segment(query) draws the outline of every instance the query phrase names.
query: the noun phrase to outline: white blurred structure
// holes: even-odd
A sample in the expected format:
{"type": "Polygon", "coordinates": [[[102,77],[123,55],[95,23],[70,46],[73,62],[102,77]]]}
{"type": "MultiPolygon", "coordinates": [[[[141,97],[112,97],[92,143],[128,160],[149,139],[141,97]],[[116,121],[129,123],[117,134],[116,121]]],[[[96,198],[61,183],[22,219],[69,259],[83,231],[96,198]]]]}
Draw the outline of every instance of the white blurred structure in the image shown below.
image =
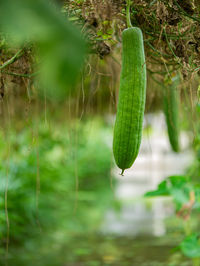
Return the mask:
{"type": "Polygon", "coordinates": [[[115,198],[122,201],[122,208],[119,214],[113,210],[109,210],[106,216],[102,229],[103,233],[114,233],[120,235],[130,235],[134,236],[138,235],[149,234],[157,236],[165,235],[165,229],[164,218],[172,214],[173,212],[172,203],[160,197],[152,199],[150,207],[142,196],[143,196],[145,192],[156,189],[158,184],[167,177],[171,175],[182,174],[186,168],[191,163],[193,156],[191,151],[187,150],[189,139],[187,135],[183,132],[181,134],[181,153],[174,153],[171,149],[168,139],[165,121],[163,114],[159,113],[160,114],[149,114],[145,116],[144,122],[144,126],[151,125],[151,133],[148,135],[143,134],[142,142],[139,155],[131,168],[125,171],[124,176],[120,175],[121,170],[116,168],[112,170],[117,181],[115,192],[115,198]]]}

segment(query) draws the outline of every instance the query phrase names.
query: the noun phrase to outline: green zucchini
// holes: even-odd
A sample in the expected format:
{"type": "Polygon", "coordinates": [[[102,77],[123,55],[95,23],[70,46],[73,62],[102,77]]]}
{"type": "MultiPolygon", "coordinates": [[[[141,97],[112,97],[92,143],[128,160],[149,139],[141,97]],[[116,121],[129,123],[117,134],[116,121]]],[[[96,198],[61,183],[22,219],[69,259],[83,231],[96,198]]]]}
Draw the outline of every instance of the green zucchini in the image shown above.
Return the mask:
{"type": "Polygon", "coordinates": [[[137,27],[130,27],[132,28],[125,29],[122,34],[122,68],[120,76],[120,85],[116,119],[114,128],[113,147],[114,158],[118,167],[122,169],[122,175],[124,170],[131,167],[135,160],[138,154],[142,135],[142,128],[144,113],[146,94],[146,69],[142,31],[137,27]]]}
{"type": "Polygon", "coordinates": [[[179,94],[177,88],[177,86],[180,81],[180,79],[178,75],[177,75],[167,82],[168,84],[164,89],[164,111],[168,134],[169,140],[171,147],[174,152],[179,152],[180,149],[179,144],[179,94]]]}

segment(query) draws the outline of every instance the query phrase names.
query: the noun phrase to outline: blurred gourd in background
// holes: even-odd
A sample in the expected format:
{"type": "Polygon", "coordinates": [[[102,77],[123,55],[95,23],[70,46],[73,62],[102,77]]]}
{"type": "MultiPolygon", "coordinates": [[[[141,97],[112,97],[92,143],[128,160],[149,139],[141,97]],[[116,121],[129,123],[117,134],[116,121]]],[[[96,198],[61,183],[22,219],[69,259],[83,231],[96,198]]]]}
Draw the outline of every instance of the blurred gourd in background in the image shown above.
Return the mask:
{"type": "Polygon", "coordinates": [[[164,95],[163,99],[164,103],[164,111],[167,127],[169,140],[171,147],[174,152],[179,152],[180,149],[179,136],[180,131],[179,126],[180,122],[179,111],[179,92],[177,88],[180,82],[180,78],[179,75],[174,74],[174,76],[170,79],[166,79],[165,82],[165,86],[163,90],[164,91],[164,95]]]}

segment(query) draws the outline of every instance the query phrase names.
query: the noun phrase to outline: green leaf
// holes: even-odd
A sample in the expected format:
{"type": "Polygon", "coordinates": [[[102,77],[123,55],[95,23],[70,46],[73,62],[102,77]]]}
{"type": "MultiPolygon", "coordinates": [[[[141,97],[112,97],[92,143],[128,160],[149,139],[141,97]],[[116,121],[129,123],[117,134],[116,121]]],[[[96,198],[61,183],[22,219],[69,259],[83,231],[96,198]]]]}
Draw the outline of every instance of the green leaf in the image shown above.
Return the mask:
{"type": "Polygon", "coordinates": [[[167,185],[167,181],[165,180],[158,185],[158,189],[153,191],[148,191],[150,192],[145,193],[145,196],[149,197],[160,196],[166,196],[170,195],[169,192],[167,185]]]}
{"type": "Polygon", "coordinates": [[[39,74],[39,89],[42,95],[46,94],[47,97],[58,100],[63,99],[73,87],[74,91],[76,80],[84,60],[84,55],[86,51],[86,44],[79,30],[64,17],[60,11],[58,6],[53,1],[37,0],[17,0],[19,1],[8,0],[4,1],[0,0],[0,8],[1,12],[0,25],[0,29],[8,35],[11,42],[14,46],[18,45],[22,45],[28,41],[37,44],[38,58],[39,66],[37,70],[39,74]]]}
{"type": "Polygon", "coordinates": [[[182,206],[188,202],[189,202],[190,198],[189,194],[190,190],[181,189],[173,188],[170,191],[170,195],[172,196],[174,201],[176,205],[176,209],[180,209],[182,206]]]}
{"type": "Polygon", "coordinates": [[[158,189],[146,193],[145,196],[149,196],[147,197],[154,196],[172,196],[174,201],[176,205],[176,209],[180,209],[183,204],[187,203],[190,199],[190,191],[194,190],[193,186],[190,184],[189,179],[188,177],[180,175],[175,175],[177,176],[171,176],[167,178],[167,179],[163,181],[158,185],[158,189]]]}
{"type": "Polygon", "coordinates": [[[189,178],[185,176],[181,175],[175,175],[177,176],[172,176],[168,177],[169,180],[172,186],[175,187],[179,188],[186,184],[187,183],[188,183],[189,178]]]}
{"type": "Polygon", "coordinates": [[[185,238],[181,244],[180,243],[180,248],[183,254],[188,257],[191,258],[196,258],[200,257],[200,243],[197,235],[195,234],[194,234],[185,238]]]}

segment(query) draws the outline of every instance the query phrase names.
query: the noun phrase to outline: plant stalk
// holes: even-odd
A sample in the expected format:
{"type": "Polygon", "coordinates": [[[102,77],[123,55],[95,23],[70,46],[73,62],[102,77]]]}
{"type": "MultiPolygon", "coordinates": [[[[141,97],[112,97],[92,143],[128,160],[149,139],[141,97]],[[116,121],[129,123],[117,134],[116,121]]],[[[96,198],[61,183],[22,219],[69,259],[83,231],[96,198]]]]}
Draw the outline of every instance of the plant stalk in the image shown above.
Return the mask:
{"type": "Polygon", "coordinates": [[[130,0],[127,0],[126,13],[127,27],[130,28],[132,27],[130,16],[130,7],[131,3],[130,0]]]}

